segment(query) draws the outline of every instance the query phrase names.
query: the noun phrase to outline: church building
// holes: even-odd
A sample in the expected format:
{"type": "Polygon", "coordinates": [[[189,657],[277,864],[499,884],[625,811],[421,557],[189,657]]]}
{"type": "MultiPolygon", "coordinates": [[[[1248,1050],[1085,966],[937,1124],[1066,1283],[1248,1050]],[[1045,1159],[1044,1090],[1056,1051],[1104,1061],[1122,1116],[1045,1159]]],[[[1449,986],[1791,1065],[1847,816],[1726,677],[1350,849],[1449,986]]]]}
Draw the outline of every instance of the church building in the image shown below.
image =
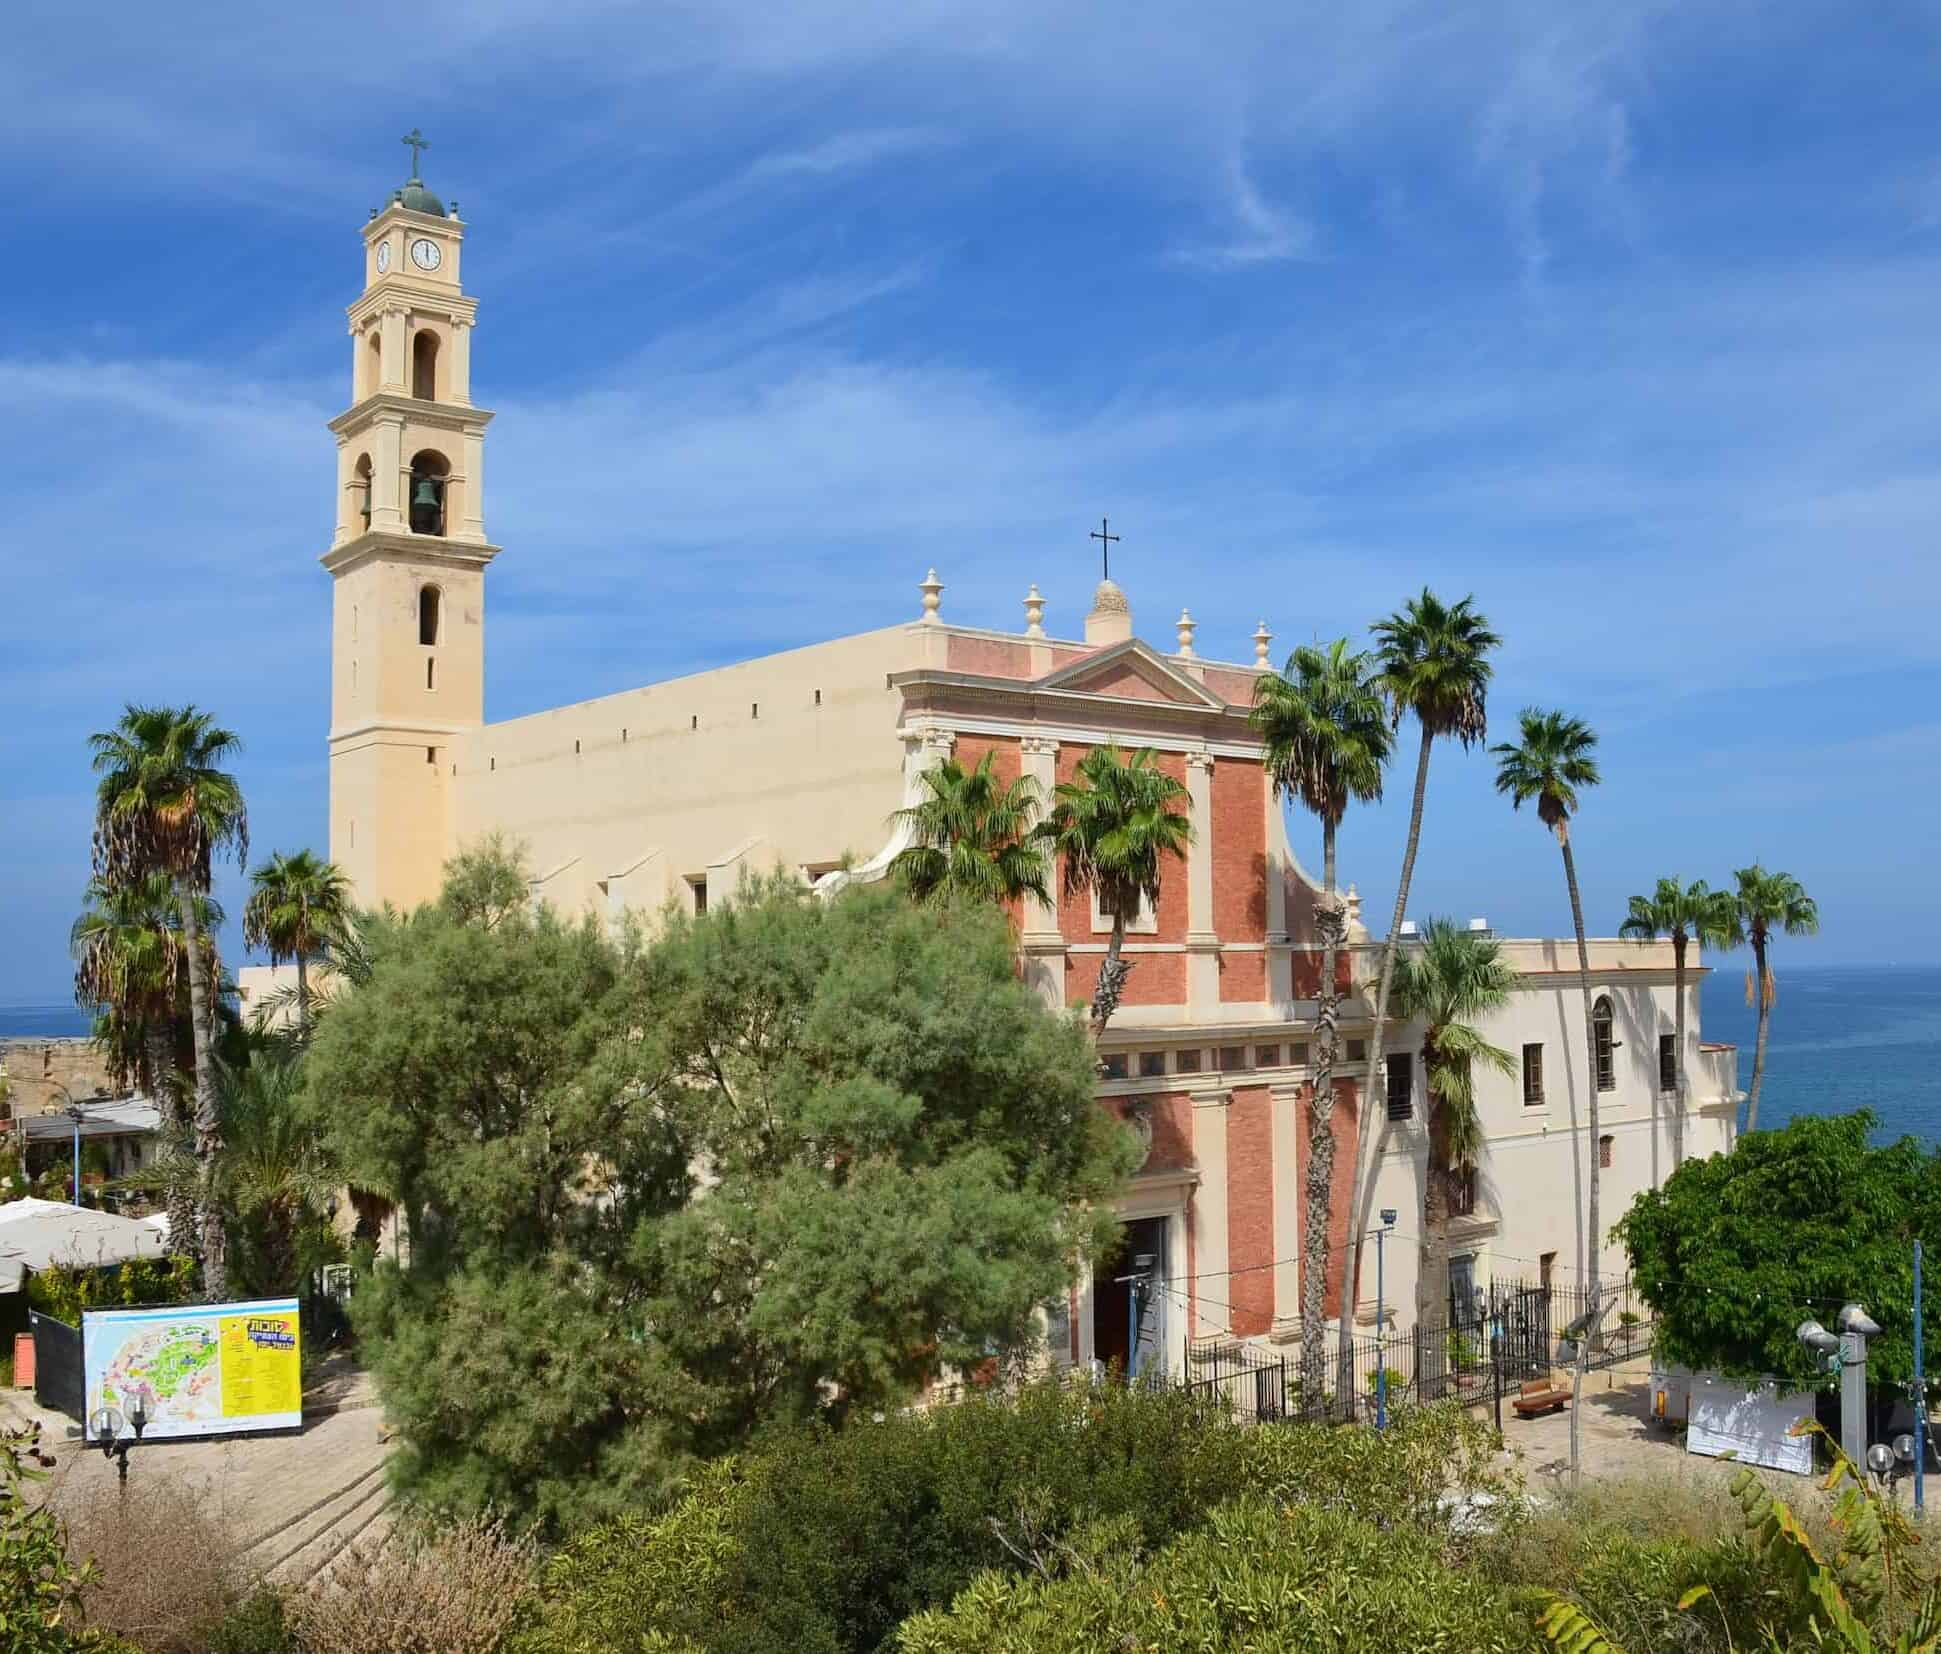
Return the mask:
{"type": "MultiPolygon", "coordinates": [[[[1126,592],[1103,580],[1078,627],[1046,626],[1047,600],[1029,586],[1018,630],[957,622],[934,569],[917,586],[905,621],[499,723],[484,719],[489,538],[484,477],[489,412],[472,401],[472,337],[478,305],[462,286],[463,221],[415,176],[363,227],[363,290],[349,309],[351,405],[330,424],[338,455],[334,536],[321,561],[332,579],[329,849],[364,904],[412,905],[435,895],[443,861],[493,831],[526,846],[536,899],[567,913],[654,915],[671,898],[696,910],[731,899],[743,874],[784,867],[824,892],[883,876],[904,842],[890,823],[929,765],[992,755],[1000,778],[1035,775],[1046,793],[1100,743],[1149,748],[1187,790],[1195,841],[1127,940],[1133,970],[1103,1042],[1102,1099],[1137,1125],[1150,1150],[1123,1203],[1130,1254],[1149,1258],[1158,1287],[1138,1326],[1111,1269],[1052,1314],[1054,1351],[1064,1359],[1186,1363],[1190,1349],[1241,1342],[1268,1349],[1298,1337],[1300,1227],[1320,955],[1314,921],[1319,883],[1298,860],[1247,713],[1273,641],[1264,622],[1237,661],[1203,654],[1188,614],[1142,638],[1126,592]]],[[[1483,1031],[1519,1059],[1519,1075],[1477,1081],[1489,1148],[1453,1223],[1454,1292],[1579,1266],[1586,1034],[1571,942],[1506,940],[1523,989],[1483,1031]]],[[[1687,1155],[1725,1147],[1733,1131],[1735,1054],[1700,1042],[1696,967],[1686,989],[1688,1108],[1680,1120],[1670,1085],[1674,1015],[1670,944],[1592,941],[1606,1218],[1687,1155]]],[[[1392,1027],[1376,1205],[1402,1214],[1387,1260],[1387,1303],[1411,1317],[1427,1149],[1417,1030],[1392,1027]]],[[[1051,1005],[1089,1000],[1111,927],[1092,901],[1061,896],[1018,915],[1023,973],[1051,1005]]],[[[1347,1242],[1359,1072],[1380,955],[1351,894],[1338,1091],[1333,1303],[1347,1242]]],[[[1356,1315],[1373,1320],[1373,1279],[1363,1279],[1356,1315]]]]}

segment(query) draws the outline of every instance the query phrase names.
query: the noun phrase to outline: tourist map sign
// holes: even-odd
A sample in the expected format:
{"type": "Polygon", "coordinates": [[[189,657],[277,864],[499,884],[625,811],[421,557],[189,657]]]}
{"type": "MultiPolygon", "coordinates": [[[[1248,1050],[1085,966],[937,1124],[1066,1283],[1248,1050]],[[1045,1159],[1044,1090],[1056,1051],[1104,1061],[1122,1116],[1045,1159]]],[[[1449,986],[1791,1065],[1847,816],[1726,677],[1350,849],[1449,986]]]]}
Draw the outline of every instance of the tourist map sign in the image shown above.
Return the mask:
{"type": "Polygon", "coordinates": [[[156,1309],[85,1311],[82,1318],[87,1440],[95,1440],[93,1419],[98,1409],[111,1406],[127,1418],[138,1395],[148,1419],[143,1434],[149,1439],[301,1428],[301,1365],[298,1301],[287,1298],[215,1305],[188,1305],[156,1309]]]}

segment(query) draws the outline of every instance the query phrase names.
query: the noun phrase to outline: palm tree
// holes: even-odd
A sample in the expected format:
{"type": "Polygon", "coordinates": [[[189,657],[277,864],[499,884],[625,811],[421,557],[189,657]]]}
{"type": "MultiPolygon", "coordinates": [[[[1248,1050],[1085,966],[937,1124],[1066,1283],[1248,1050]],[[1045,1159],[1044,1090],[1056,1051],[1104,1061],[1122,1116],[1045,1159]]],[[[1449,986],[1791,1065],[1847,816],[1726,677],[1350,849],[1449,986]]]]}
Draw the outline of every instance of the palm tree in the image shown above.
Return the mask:
{"type": "MultiPolygon", "coordinates": [[[[1376,682],[1397,727],[1405,713],[1416,716],[1420,737],[1409,830],[1379,976],[1367,1072],[1360,1103],[1355,1230],[1349,1280],[1357,1282],[1379,1160],[1375,1105],[1381,1094],[1385,1025],[1401,930],[1420,840],[1431,749],[1437,737],[1454,737],[1467,747],[1486,737],[1486,696],[1493,669],[1488,656],[1501,642],[1468,597],[1446,605],[1425,587],[1419,596],[1374,626],[1376,682]]],[[[1353,1394],[1353,1315],[1341,1316],[1338,1381],[1343,1395],[1353,1394]]],[[[1355,1285],[1344,1286],[1344,1307],[1352,1305],[1355,1285]]]]}
{"type": "MultiPolygon", "coordinates": [[[[94,1038],[106,1055],[113,1084],[142,1090],[154,1101],[163,1122],[163,1141],[178,1148],[189,1138],[179,1074],[184,1065],[193,1065],[193,1042],[181,1049],[190,1023],[187,955],[172,883],[158,872],[122,888],[91,881],[84,896],[87,906],[71,928],[71,946],[76,962],[76,1002],[95,1009],[94,1038]]],[[[212,896],[195,898],[206,966],[213,977],[220,973],[212,938],[224,915],[212,896]]],[[[171,1191],[170,1227],[177,1246],[188,1246],[195,1227],[194,1190],[171,1191]]]]}
{"type": "Polygon", "coordinates": [[[1749,940],[1754,956],[1754,970],[1747,975],[1746,992],[1748,1005],[1756,1004],[1758,1013],[1754,1064],[1748,1095],[1746,1133],[1756,1130],[1771,1007],[1776,997],[1776,984],[1768,962],[1768,947],[1775,928],[1789,935],[1815,935],[1820,927],[1817,905],[1796,878],[1784,872],[1769,873],[1758,863],[1735,871],[1736,891],[1732,893],[1734,923],[1729,945],[1749,940]]]}
{"type": "MultiPolygon", "coordinates": [[[[93,768],[98,777],[94,849],[95,876],[110,886],[127,885],[157,872],[171,880],[187,949],[195,1078],[195,1156],[207,1184],[221,1146],[221,1120],[215,1068],[216,990],[206,959],[196,897],[208,893],[215,857],[233,851],[241,867],[247,856],[247,816],[236,779],[219,767],[241,750],[238,738],[195,707],[160,708],[129,705],[114,729],[90,736],[93,768]]],[[[223,1221],[211,1194],[204,1194],[201,1226],[205,1287],[215,1300],[226,1297],[223,1221]]]]}
{"type": "Polygon", "coordinates": [[[993,774],[993,754],[988,753],[968,772],[953,757],[921,774],[926,797],[894,813],[891,819],[912,829],[913,842],[896,856],[891,867],[919,902],[960,897],[999,903],[1030,896],[1049,901],[1048,862],[1042,843],[1032,836],[1042,798],[1036,778],[1024,774],[1005,786],[993,774]]]}
{"type": "Polygon", "coordinates": [[[1539,819],[1555,836],[1560,847],[1572,916],[1584,1017],[1588,1106],[1586,1236],[1588,1275],[1592,1304],[1596,1298],[1600,1241],[1600,1128],[1596,1038],[1586,935],[1569,825],[1578,804],[1578,789],[1597,785],[1601,778],[1592,753],[1598,738],[1586,723],[1558,712],[1527,708],[1520,714],[1520,743],[1500,743],[1490,750],[1499,760],[1495,786],[1519,810],[1525,802],[1533,802],[1539,819]]]}
{"type": "Polygon", "coordinates": [[[1063,861],[1063,884],[1067,893],[1094,892],[1101,912],[1111,918],[1110,938],[1090,1013],[1094,1037],[1102,1034],[1117,1004],[1130,965],[1121,957],[1126,928],[1144,906],[1157,910],[1164,860],[1183,859],[1193,837],[1191,822],[1179,807],[1189,794],[1183,783],[1157,768],[1156,754],[1147,747],[1126,755],[1113,743],[1090,750],[1077,766],[1073,780],[1057,785],[1052,811],[1035,832],[1063,861]]]}
{"type": "Polygon", "coordinates": [[[252,890],[243,912],[243,938],[246,945],[266,949],[274,965],[291,958],[297,970],[296,1006],[299,1025],[307,1025],[310,1018],[308,961],[324,954],[345,929],[351,907],[349,879],[334,863],[320,860],[308,849],[289,854],[275,853],[252,873],[252,890]]]}
{"type": "Polygon", "coordinates": [[[1336,1146],[1333,1125],[1340,998],[1337,980],[1339,953],[1345,934],[1345,916],[1337,894],[1336,833],[1350,801],[1374,802],[1381,798],[1384,767],[1392,747],[1392,731],[1372,676],[1371,656],[1351,651],[1345,637],[1324,647],[1300,646],[1289,655],[1285,673],[1267,673],[1258,680],[1250,719],[1263,736],[1267,768],[1279,796],[1297,800],[1320,819],[1323,835],[1323,896],[1316,919],[1323,946],[1318,1002],[1318,1040],[1310,1096],[1310,1138],[1300,1281],[1303,1394],[1313,1402],[1322,1394],[1326,1273],[1331,1231],[1332,1181],[1336,1146]]]}
{"type": "Polygon", "coordinates": [[[1702,879],[1686,887],[1676,878],[1660,878],[1651,897],[1633,895],[1618,934],[1628,939],[1648,941],[1664,935],[1671,941],[1674,952],[1676,1117],[1673,1144],[1674,1170],[1682,1163],[1688,1094],[1685,1061],[1687,948],[1694,939],[1704,948],[1728,946],[1734,931],[1733,899],[1726,891],[1712,891],[1702,879]]]}
{"type": "Polygon", "coordinates": [[[1393,1002],[1398,1020],[1423,1022],[1422,1056],[1428,1108],[1429,1157],[1424,1192],[1422,1258],[1417,1295],[1417,1323],[1428,1327],[1446,1319],[1449,1294],[1447,1262],[1453,1176],[1474,1171],[1484,1141],[1475,1100],[1474,1077],[1478,1065],[1511,1075],[1515,1064],[1509,1052],[1488,1042],[1473,1024],[1505,1007],[1516,989],[1518,975],[1493,939],[1459,928],[1453,920],[1438,918],[1429,922],[1420,945],[1400,957],[1393,982],[1393,1002]]]}

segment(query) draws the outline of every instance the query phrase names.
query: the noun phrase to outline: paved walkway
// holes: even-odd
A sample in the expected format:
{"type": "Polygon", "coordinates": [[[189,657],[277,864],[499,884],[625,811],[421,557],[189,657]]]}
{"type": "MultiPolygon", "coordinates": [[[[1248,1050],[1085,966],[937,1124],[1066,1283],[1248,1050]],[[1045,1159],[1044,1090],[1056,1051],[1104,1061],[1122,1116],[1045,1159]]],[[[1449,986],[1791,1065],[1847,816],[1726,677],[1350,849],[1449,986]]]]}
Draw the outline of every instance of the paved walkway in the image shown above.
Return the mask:
{"type": "MultiPolygon", "coordinates": [[[[297,1435],[142,1444],[129,1454],[129,1484],[150,1476],[179,1479],[216,1504],[242,1543],[250,1568],[260,1577],[297,1581],[319,1574],[353,1539],[372,1540],[388,1526],[390,1498],[383,1472],[390,1448],[370,1378],[334,1357],[305,1396],[305,1429],[297,1435]]],[[[48,1481],[37,1485],[57,1505],[104,1493],[115,1484],[116,1467],[103,1453],[67,1436],[73,1421],[36,1405],[31,1391],[0,1390],[0,1412],[9,1424],[40,1423],[43,1449],[57,1461],[48,1481]]]]}

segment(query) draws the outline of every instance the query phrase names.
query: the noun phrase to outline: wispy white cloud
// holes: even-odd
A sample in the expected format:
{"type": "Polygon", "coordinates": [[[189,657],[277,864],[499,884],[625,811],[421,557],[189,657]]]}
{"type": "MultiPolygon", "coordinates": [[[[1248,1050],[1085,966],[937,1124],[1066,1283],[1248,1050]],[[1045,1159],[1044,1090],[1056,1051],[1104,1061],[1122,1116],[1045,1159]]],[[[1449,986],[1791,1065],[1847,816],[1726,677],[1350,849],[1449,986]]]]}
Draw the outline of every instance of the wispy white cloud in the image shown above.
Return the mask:
{"type": "Polygon", "coordinates": [[[954,141],[951,134],[933,128],[903,127],[844,132],[805,146],[772,152],[757,159],[748,170],[753,177],[825,176],[873,166],[889,159],[946,146],[954,141]]]}

